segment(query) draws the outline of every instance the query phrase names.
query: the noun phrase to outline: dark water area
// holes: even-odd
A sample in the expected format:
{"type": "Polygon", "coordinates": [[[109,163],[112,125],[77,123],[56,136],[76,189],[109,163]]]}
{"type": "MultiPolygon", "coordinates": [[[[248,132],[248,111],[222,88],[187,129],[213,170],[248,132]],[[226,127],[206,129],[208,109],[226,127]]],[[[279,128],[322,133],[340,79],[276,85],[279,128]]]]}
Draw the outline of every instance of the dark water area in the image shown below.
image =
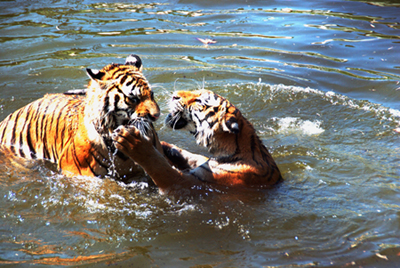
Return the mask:
{"type": "Polygon", "coordinates": [[[79,1],[56,1],[0,1],[0,120],[24,105],[46,94],[84,88],[88,81],[84,68],[100,68],[112,62],[122,63],[127,55],[134,53],[142,58],[146,77],[151,83],[162,112],[161,118],[155,124],[161,139],[197,153],[207,154],[188,133],[171,130],[163,125],[172,91],[206,88],[224,96],[234,103],[253,124],[282,171],[285,182],[272,189],[252,195],[225,194],[182,200],[160,195],[154,188],[143,182],[126,185],[107,179],[80,177],[67,178],[59,174],[48,164],[34,162],[29,165],[21,165],[0,155],[0,265],[15,267],[27,266],[140,267],[395,267],[400,264],[400,4],[396,1],[162,1],[155,2],[79,1]],[[216,41],[205,46],[198,38],[216,41]]]}

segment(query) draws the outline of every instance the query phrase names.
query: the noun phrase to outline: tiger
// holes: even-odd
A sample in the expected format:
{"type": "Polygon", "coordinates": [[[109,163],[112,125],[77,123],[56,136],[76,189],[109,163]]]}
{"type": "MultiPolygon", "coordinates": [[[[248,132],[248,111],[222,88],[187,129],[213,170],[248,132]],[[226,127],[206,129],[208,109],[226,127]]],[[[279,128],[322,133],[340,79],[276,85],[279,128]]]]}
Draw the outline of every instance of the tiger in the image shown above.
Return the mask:
{"type": "Polygon", "coordinates": [[[164,157],[159,150],[152,146],[148,137],[142,137],[136,127],[118,127],[112,136],[116,148],[141,165],[159,188],[161,193],[177,193],[185,191],[204,191],[210,187],[226,189],[257,189],[269,188],[283,180],[281,173],[275,161],[256,133],[254,127],[242,114],[238,109],[225,98],[211,91],[203,89],[194,91],[179,91],[173,94],[170,104],[170,111],[165,120],[166,125],[175,130],[181,129],[186,130],[193,134],[198,144],[207,148],[212,155],[210,158],[189,152],[166,142],[162,142],[164,157]]]}
{"type": "Polygon", "coordinates": [[[118,179],[128,180],[133,176],[144,174],[144,170],[131,159],[115,149],[112,139],[112,132],[120,125],[133,125],[140,131],[141,135],[151,137],[153,146],[162,153],[162,148],[152,123],[160,117],[160,109],[154,98],[154,94],[149,83],[143,74],[143,65],[139,56],[131,54],[126,59],[124,64],[111,63],[100,70],[87,68],[86,72],[90,79],[86,89],[68,91],[64,93],[47,94],[42,98],[32,102],[7,116],[0,124],[0,145],[2,149],[22,158],[43,160],[55,163],[59,171],[66,176],[74,176],[79,175],[95,177],[101,177],[111,175],[118,179]]]}

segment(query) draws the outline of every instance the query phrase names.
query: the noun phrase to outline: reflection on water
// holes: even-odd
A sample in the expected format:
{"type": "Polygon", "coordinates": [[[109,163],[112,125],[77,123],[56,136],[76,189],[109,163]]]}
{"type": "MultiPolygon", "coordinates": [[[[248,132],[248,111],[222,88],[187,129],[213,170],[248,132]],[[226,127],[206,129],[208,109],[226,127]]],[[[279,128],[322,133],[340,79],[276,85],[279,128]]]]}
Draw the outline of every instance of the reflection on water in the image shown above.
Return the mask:
{"type": "MultiPolygon", "coordinates": [[[[282,171],[285,181],[274,189],[249,195],[226,193],[181,200],[159,195],[154,187],[142,182],[124,185],[109,179],[78,177],[66,178],[58,174],[52,165],[0,157],[0,263],[17,266],[26,265],[99,266],[117,265],[133,267],[249,267],[272,266],[332,266],[391,267],[400,261],[400,202],[400,151],[399,134],[392,130],[400,126],[399,61],[399,5],[394,1],[378,1],[365,3],[358,1],[304,1],[296,3],[282,1],[268,2],[262,1],[218,3],[206,1],[160,1],[156,3],[136,3],[81,1],[6,1],[0,2],[0,83],[2,90],[0,105],[1,118],[27,103],[47,93],[83,88],[87,81],[83,68],[98,68],[134,52],[143,58],[146,76],[153,85],[164,118],[172,91],[204,87],[224,96],[240,108],[244,115],[252,122],[282,171]],[[209,38],[217,42],[207,45],[199,42],[197,38],[209,38]]],[[[163,127],[161,120],[156,124],[160,138],[195,152],[208,153],[197,146],[190,134],[163,127]]]]}

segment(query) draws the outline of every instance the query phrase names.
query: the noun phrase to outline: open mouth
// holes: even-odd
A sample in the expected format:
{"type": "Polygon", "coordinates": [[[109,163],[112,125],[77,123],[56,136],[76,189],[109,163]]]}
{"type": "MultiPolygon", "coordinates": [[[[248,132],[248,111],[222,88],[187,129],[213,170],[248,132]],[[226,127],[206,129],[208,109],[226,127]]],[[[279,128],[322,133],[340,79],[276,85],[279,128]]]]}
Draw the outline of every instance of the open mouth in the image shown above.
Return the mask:
{"type": "Polygon", "coordinates": [[[181,129],[185,127],[188,123],[183,117],[178,114],[172,115],[174,114],[169,113],[166,118],[165,121],[166,125],[167,125],[173,129],[181,129]]]}

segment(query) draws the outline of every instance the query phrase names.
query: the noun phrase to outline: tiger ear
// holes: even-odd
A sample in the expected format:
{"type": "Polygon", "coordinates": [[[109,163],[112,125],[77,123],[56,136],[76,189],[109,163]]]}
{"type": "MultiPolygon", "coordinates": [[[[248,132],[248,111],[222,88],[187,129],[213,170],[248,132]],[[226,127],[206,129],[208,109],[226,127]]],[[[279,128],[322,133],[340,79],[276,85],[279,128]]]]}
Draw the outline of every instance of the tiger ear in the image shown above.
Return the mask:
{"type": "Polygon", "coordinates": [[[223,130],[229,132],[229,133],[238,134],[240,131],[239,125],[237,119],[233,116],[228,119],[229,120],[224,120],[223,125],[223,130]]]}
{"type": "Polygon", "coordinates": [[[235,114],[232,113],[228,111],[227,104],[225,101],[220,107],[219,112],[221,113],[222,117],[222,125],[223,131],[225,131],[231,133],[238,134],[240,131],[239,125],[236,117],[235,114]]]}
{"type": "Polygon", "coordinates": [[[99,71],[99,70],[87,68],[86,67],[86,71],[88,75],[91,79],[95,81],[100,80],[101,80],[105,73],[99,71]]]}
{"type": "Polygon", "coordinates": [[[139,70],[137,71],[142,72],[143,68],[142,61],[138,55],[132,54],[126,58],[125,65],[130,65],[134,66],[139,70]]]}

